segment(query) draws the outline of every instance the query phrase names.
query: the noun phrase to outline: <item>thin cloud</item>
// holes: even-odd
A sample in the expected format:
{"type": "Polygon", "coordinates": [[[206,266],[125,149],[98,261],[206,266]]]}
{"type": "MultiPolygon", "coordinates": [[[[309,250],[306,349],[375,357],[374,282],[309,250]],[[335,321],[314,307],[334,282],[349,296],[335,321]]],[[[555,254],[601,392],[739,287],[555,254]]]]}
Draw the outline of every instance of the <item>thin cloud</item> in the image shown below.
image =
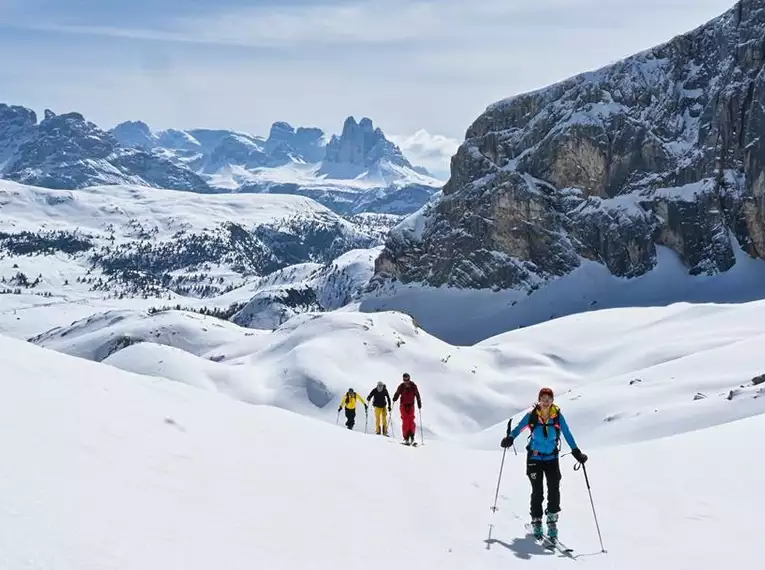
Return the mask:
{"type": "Polygon", "coordinates": [[[404,154],[413,164],[423,166],[429,170],[433,175],[443,179],[448,178],[451,157],[455,154],[460,143],[455,139],[437,134],[431,134],[423,128],[410,135],[387,135],[391,140],[399,146],[404,154]]]}
{"type": "MultiPolygon", "coordinates": [[[[619,7],[626,8],[626,0],[537,0],[532,3],[492,0],[473,3],[462,0],[362,0],[341,3],[316,1],[312,3],[293,5],[274,4],[227,8],[205,15],[180,15],[174,19],[153,24],[148,18],[144,27],[122,26],[117,23],[93,25],[40,21],[24,24],[26,28],[42,31],[159,41],[261,47],[294,47],[315,45],[390,44],[409,42],[424,45],[436,43],[448,45],[491,42],[497,50],[503,49],[515,34],[521,36],[527,31],[550,33],[575,29],[613,29],[625,26],[619,7]]],[[[728,3],[720,0],[674,0],[669,7],[665,0],[643,0],[640,10],[630,10],[631,25],[645,17],[654,18],[655,12],[712,11],[728,3]]],[[[516,45],[522,53],[525,46],[516,45]]]]}

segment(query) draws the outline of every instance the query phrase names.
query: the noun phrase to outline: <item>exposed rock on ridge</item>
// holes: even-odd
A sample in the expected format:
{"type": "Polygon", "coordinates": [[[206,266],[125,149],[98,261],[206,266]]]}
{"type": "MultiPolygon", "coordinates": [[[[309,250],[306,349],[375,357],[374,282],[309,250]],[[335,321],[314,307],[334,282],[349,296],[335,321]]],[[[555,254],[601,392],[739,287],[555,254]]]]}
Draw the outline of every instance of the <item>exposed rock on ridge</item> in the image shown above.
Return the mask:
{"type": "Polygon", "coordinates": [[[433,285],[535,289],[547,280],[572,271],[584,257],[604,263],[615,276],[634,277],[650,271],[656,263],[656,245],[673,248],[692,274],[724,272],[735,264],[734,248],[740,246],[753,257],[765,258],[765,73],[765,0],[741,0],[733,9],[695,30],[610,66],[491,105],[467,130],[466,139],[452,160],[451,175],[440,199],[394,230],[376,266],[377,275],[433,285]]]}
{"type": "Polygon", "coordinates": [[[5,178],[28,184],[57,189],[74,189],[100,184],[134,184],[206,192],[211,191],[204,180],[194,173],[162,157],[142,150],[122,148],[113,137],[75,112],[57,115],[47,109],[44,119],[37,125],[35,113],[22,107],[11,107],[0,104],[0,175],[5,178]]]}

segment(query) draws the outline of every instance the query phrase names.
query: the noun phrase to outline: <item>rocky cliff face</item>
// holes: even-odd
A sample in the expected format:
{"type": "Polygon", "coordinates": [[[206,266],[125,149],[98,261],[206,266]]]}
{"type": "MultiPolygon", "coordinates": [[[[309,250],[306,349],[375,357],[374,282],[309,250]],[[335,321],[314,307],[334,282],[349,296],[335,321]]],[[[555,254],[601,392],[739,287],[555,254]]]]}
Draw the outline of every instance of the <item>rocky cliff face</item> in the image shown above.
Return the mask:
{"type": "Polygon", "coordinates": [[[35,112],[30,109],[19,106],[9,106],[4,104],[0,104],[0,175],[9,161],[13,159],[18,150],[19,146],[31,138],[35,133],[37,122],[37,117],[35,112]]]}
{"type": "Polygon", "coordinates": [[[438,286],[446,284],[470,288],[499,287],[531,290],[576,268],[583,258],[601,261],[616,276],[635,277],[655,267],[657,244],[674,249],[692,274],[724,272],[735,264],[734,249],[739,246],[753,257],[765,258],[765,0],[742,0],[732,9],[702,27],[611,66],[491,105],[468,129],[465,140],[452,160],[451,176],[439,200],[402,224],[390,237],[376,267],[377,275],[438,286]]]}
{"type": "MultiPolygon", "coordinates": [[[[73,189],[102,184],[134,184],[206,192],[210,190],[204,180],[194,173],[158,155],[135,148],[121,148],[113,136],[101,130],[78,113],[56,114],[46,109],[44,119],[37,125],[35,113],[25,108],[0,105],[0,176],[23,183],[57,189],[73,189]]],[[[141,132],[138,124],[132,132],[141,132]]]]}
{"type": "Polygon", "coordinates": [[[140,148],[146,150],[152,150],[158,143],[158,137],[151,131],[149,126],[144,121],[128,121],[120,124],[110,131],[110,134],[117,140],[119,144],[127,148],[140,148]]]}
{"type": "Polygon", "coordinates": [[[357,123],[353,117],[348,117],[344,123],[342,132],[340,136],[333,135],[326,149],[325,166],[337,165],[354,166],[363,169],[378,167],[383,162],[410,169],[414,168],[404,156],[398,147],[386,138],[383,132],[379,127],[375,128],[371,119],[364,117],[357,123]]]}
{"type": "Polygon", "coordinates": [[[276,122],[272,126],[265,144],[265,153],[271,157],[271,165],[287,164],[290,160],[298,159],[307,162],[318,162],[322,160],[325,152],[324,133],[321,129],[300,127],[296,129],[286,122],[276,122]]]}

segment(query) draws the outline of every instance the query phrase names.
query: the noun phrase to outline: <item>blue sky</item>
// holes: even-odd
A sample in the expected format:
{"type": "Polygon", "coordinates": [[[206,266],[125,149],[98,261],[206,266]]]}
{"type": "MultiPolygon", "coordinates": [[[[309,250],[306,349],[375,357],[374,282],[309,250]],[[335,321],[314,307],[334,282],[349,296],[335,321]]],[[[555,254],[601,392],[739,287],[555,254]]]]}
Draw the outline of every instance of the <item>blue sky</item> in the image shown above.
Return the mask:
{"type": "Polygon", "coordinates": [[[264,134],[276,119],[338,132],[346,115],[369,116],[404,147],[428,160],[445,160],[472,121],[489,103],[609,63],[695,27],[733,6],[733,0],[182,0],[0,0],[0,101],[63,112],[75,109],[105,128],[127,119],[143,119],[154,128],[222,127],[264,134]]]}

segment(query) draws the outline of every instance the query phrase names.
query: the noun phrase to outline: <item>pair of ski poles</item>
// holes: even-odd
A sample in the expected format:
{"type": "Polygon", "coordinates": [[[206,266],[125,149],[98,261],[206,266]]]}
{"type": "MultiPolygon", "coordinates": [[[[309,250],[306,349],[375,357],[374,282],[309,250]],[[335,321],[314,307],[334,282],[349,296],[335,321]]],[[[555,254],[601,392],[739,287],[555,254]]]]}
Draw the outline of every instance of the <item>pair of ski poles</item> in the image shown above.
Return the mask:
{"type": "MultiPolygon", "coordinates": [[[[602,536],[594,505],[589,479],[587,474],[586,465],[583,463],[578,463],[574,466],[574,470],[579,470],[580,467],[584,474],[596,527],[598,534],[601,548],[601,552],[606,552],[603,545],[602,536]]],[[[497,503],[504,463],[507,448],[503,448],[502,458],[495,497],[494,504],[491,508],[492,512],[497,512],[497,503]]],[[[511,430],[512,418],[508,421],[507,428],[507,434],[510,434],[511,430]]],[[[513,449],[517,457],[517,451],[513,444],[513,449]]]]}
{"type": "MultiPolygon", "coordinates": [[[[365,408],[365,434],[367,433],[368,429],[368,408],[365,408]]],[[[337,413],[336,421],[336,425],[340,424],[339,423],[340,414],[340,410],[338,410],[337,413]]]]}

